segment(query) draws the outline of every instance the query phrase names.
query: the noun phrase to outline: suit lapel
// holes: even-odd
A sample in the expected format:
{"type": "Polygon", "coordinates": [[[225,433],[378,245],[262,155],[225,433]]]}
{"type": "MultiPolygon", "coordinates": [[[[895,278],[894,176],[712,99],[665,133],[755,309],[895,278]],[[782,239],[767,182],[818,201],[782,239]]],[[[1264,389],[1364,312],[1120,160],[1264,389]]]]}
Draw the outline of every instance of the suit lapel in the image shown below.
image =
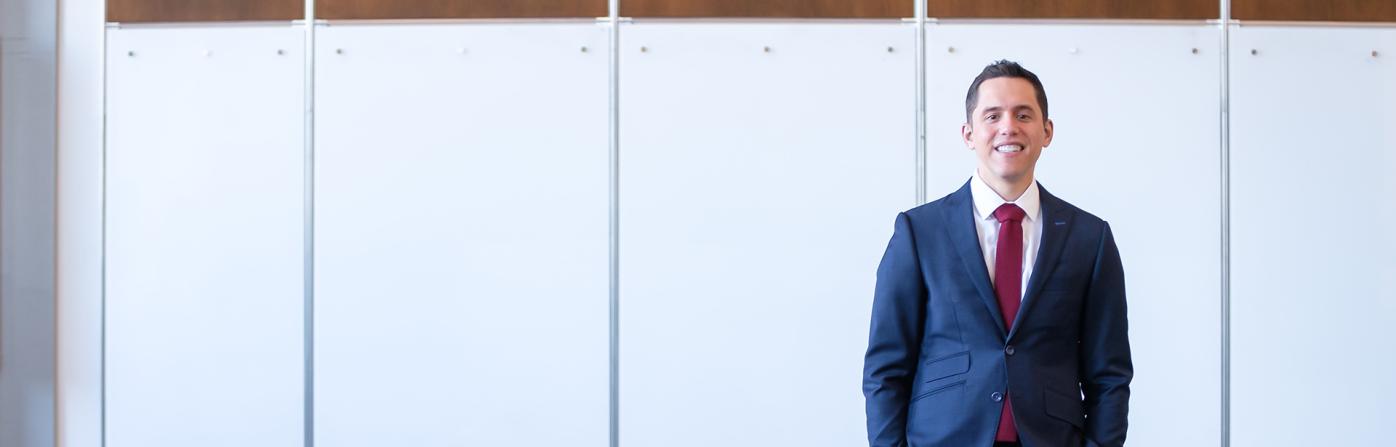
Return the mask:
{"type": "Polygon", "coordinates": [[[1041,241],[1031,277],[1025,290],[1023,302],[1007,338],[1011,339],[1037,300],[1038,295],[1044,286],[1045,281],[1053,272],[1059,263],[1064,243],[1072,226],[1073,214],[1068,207],[1039,184],[1042,213],[1042,228],[1041,241]]]}
{"type": "Polygon", "coordinates": [[[992,316],[1001,336],[1008,334],[1003,325],[1003,319],[988,274],[980,244],[973,213],[973,205],[969,184],[967,181],[964,186],[949,197],[946,206],[942,208],[943,219],[949,236],[968,274],[970,280],[978,292],[981,301],[992,316]]]}

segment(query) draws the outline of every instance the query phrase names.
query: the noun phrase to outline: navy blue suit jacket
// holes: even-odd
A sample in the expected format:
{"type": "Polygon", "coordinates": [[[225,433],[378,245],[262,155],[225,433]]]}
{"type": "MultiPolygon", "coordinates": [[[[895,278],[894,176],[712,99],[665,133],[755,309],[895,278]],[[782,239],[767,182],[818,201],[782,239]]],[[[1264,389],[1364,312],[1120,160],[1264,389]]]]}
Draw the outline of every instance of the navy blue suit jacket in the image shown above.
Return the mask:
{"type": "Polygon", "coordinates": [[[1006,331],[977,238],[969,183],[948,196],[899,214],[878,271],[863,378],[869,442],[873,446],[989,447],[993,444],[1005,393],[1011,401],[1020,440],[1025,447],[1121,446],[1125,441],[1130,383],[1133,373],[1127,330],[1125,286],[1121,261],[1108,224],[1041,189],[1042,234],[1039,250],[1013,329],[1006,331]]]}

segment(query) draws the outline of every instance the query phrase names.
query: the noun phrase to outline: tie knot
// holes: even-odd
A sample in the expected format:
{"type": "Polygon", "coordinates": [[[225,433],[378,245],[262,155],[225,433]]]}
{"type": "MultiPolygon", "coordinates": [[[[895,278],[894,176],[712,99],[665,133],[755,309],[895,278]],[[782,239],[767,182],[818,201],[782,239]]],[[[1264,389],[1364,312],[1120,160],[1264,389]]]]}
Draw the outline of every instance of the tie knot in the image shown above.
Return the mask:
{"type": "Polygon", "coordinates": [[[1015,204],[1009,203],[1005,203],[994,211],[993,216],[1001,223],[1008,221],[1020,221],[1025,217],[1025,213],[1020,207],[1015,204]]]}

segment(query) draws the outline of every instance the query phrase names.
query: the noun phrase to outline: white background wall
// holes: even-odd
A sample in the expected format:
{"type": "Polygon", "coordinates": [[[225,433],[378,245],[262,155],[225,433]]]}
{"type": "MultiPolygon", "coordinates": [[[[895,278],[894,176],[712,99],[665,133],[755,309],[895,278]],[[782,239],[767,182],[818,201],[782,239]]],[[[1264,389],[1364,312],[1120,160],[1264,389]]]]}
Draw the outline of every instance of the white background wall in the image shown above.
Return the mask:
{"type": "Polygon", "coordinates": [[[105,2],[100,0],[61,1],[58,6],[57,127],[62,130],[56,134],[57,200],[55,218],[55,305],[57,376],[55,391],[55,446],[100,446],[102,441],[103,413],[102,367],[103,307],[102,298],[103,232],[102,217],[103,147],[105,2]]]}
{"type": "Polygon", "coordinates": [[[569,24],[328,26],[317,32],[315,176],[315,437],[321,445],[348,446],[558,445],[599,446],[608,444],[608,77],[606,28],[589,21],[569,24]]]}
{"type": "MultiPolygon", "coordinates": [[[[756,410],[804,414],[836,446],[861,439],[861,402],[856,395],[866,315],[873,259],[867,262],[867,294],[857,295],[860,237],[876,252],[885,241],[891,217],[916,187],[897,176],[914,174],[914,142],[895,132],[897,119],[914,126],[914,94],[899,100],[888,92],[914,93],[915,66],[905,67],[880,42],[868,56],[857,45],[881,31],[844,37],[845,29],[824,25],[715,27],[635,24],[622,45],[622,89],[621,441],[641,445],[677,431],[715,442],[801,434],[739,418],[756,410]],[[780,271],[770,277],[817,277],[839,286],[807,293],[727,294],[781,283],[752,276],[774,264],[800,265],[822,272],[780,271]],[[806,248],[786,239],[807,230],[811,240],[850,244],[827,264],[815,253],[796,258],[766,257],[806,248]],[[789,392],[788,402],[760,396],[743,400],[738,377],[769,377],[761,388],[789,392]],[[780,228],[784,213],[827,213],[817,228],[780,228]],[[830,369],[787,381],[773,374],[786,364],[830,369]],[[703,251],[674,260],[661,245],[704,242],[703,251]],[[774,312],[805,295],[818,298],[800,313],[774,312]],[[876,169],[835,163],[840,153],[853,153],[876,169]],[[896,144],[905,144],[907,174],[895,174],[896,144]],[[846,191],[892,191],[905,181],[904,192],[843,198],[846,191]],[[897,117],[864,128],[862,119],[882,113],[897,117]],[[820,413],[809,409],[838,402],[854,407],[820,413]],[[840,369],[847,369],[847,396],[836,389],[840,369]],[[633,59],[636,44],[647,46],[646,59],[633,59]],[[813,323],[826,331],[794,337],[813,323]],[[847,215],[819,206],[846,204],[847,215]],[[725,73],[723,67],[747,67],[746,73],[725,73]]],[[[1043,159],[1040,177],[1050,190],[1112,221],[1118,229],[1129,278],[1137,377],[1131,445],[1217,445],[1219,418],[1221,173],[1219,29],[1213,27],[985,26],[930,26],[927,43],[928,198],[935,199],[965,178],[974,164],[957,140],[964,88],[980,66],[998,57],[1018,57],[1046,81],[1059,135],[1043,159]],[[1189,431],[1162,424],[1187,416],[1189,431]]],[[[1363,225],[1330,228],[1304,205],[1332,203],[1335,210],[1357,209],[1366,202],[1334,201],[1352,180],[1378,198],[1391,195],[1393,184],[1380,174],[1396,168],[1396,143],[1389,131],[1392,82],[1389,58],[1396,48],[1389,29],[1277,28],[1251,34],[1242,26],[1232,34],[1232,159],[1233,445],[1309,445],[1340,432],[1345,442],[1381,442],[1385,437],[1361,402],[1392,401],[1391,361],[1374,355],[1375,328],[1392,325],[1392,292],[1355,279],[1391,270],[1391,238],[1376,240],[1373,253],[1343,243],[1363,225]],[[1359,163],[1331,154],[1347,150],[1363,153],[1359,163]],[[1247,46],[1258,46],[1260,59],[1250,61],[1247,46]],[[1271,254],[1278,241],[1296,249],[1271,254]],[[1273,232],[1239,232],[1257,226],[1273,232]]],[[[96,217],[100,153],[94,150],[93,77],[88,43],[59,43],[68,63],[60,72],[60,121],[71,124],[60,137],[60,217],[59,269],[60,337],[65,336],[59,431],[69,445],[94,445],[101,428],[93,343],[101,294],[91,288],[96,217]]],[[[439,346],[427,343],[393,348],[439,356],[439,346]]],[[[87,12],[65,9],[65,23],[92,23],[87,12]]],[[[1376,221],[1390,221],[1392,206],[1378,206],[1376,221]]],[[[63,35],[92,40],[81,28],[63,35]]],[[[458,337],[473,332],[441,324],[458,337]]]]}
{"type": "Polygon", "coordinates": [[[864,439],[860,380],[875,269],[895,213],[915,205],[915,89],[914,24],[804,25],[754,24],[638,24],[622,27],[621,56],[620,406],[621,444],[689,446],[736,445],[855,445],[864,439]]]}
{"type": "Polygon", "coordinates": [[[303,441],[303,236],[303,31],[286,24],[256,27],[176,28],[134,28],[109,31],[107,51],[107,91],[105,212],[105,413],[107,446],[292,446],[303,441]]]}
{"type": "Polygon", "coordinates": [[[1388,230],[1396,215],[1396,90],[1396,29],[1300,29],[1273,27],[1240,27],[1231,34],[1232,162],[1232,428],[1234,445],[1348,445],[1389,443],[1389,405],[1396,397],[1396,360],[1380,345],[1396,322],[1396,294],[1390,283],[1396,272],[1396,234],[1388,230]]]}

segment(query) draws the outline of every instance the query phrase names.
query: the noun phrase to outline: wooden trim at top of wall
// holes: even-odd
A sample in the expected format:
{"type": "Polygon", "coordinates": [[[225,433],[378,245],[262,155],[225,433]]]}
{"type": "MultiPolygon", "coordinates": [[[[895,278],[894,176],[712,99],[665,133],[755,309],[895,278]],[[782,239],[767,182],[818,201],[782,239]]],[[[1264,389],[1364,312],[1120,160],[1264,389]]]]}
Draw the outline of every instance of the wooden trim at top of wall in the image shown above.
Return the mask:
{"type": "Polygon", "coordinates": [[[593,18],[609,16],[608,0],[383,0],[316,0],[316,18],[328,20],[435,19],[593,18]]]}
{"type": "Polygon", "coordinates": [[[1146,1],[1118,0],[927,0],[927,17],[942,18],[1007,19],[1012,18],[1035,19],[1104,19],[1159,20],[1197,20],[1220,19],[1220,0],[1150,0],[1146,1]]]}
{"type": "MultiPolygon", "coordinates": [[[[927,16],[937,18],[1015,19],[1114,19],[1203,20],[1219,18],[1220,0],[1162,0],[1140,1],[1104,0],[927,0],[927,16]]],[[[609,13],[606,0],[316,0],[317,19],[340,20],[365,19],[535,18],[580,18],[603,17],[609,13]]],[[[620,0],[622,17],[684,18],[903,18],[912,16],[915,0],[620,0]]],[[[304,0],[107,0],[107,22],[148,22],[286,21],[304,18],[304,0]]],[[[1396,0],[1232,0],[1233,19],[1244,20],[1352,22],[1396,22],[1396,0]]]]}
{"type": "Polygon", "coordinates": [[[1232,0],[1232,18],[1238,20],[1287,21],[1363,22],[1396,22],[1396,0],[1232,0]]]}
{"type": "Polygon", "coordinates": [[[209,22],[232,21],[282,21],[299,20],[305,17],[305,0],[106,0],[107,22],[135,23],[150,22],[209,22]]]}
{"type": "Polygon", "coordinates": [[[782,18],[883,19],[914,18],[914,0],[696,0],[620,0],[620,16],[639,18],[782,18]]]}

